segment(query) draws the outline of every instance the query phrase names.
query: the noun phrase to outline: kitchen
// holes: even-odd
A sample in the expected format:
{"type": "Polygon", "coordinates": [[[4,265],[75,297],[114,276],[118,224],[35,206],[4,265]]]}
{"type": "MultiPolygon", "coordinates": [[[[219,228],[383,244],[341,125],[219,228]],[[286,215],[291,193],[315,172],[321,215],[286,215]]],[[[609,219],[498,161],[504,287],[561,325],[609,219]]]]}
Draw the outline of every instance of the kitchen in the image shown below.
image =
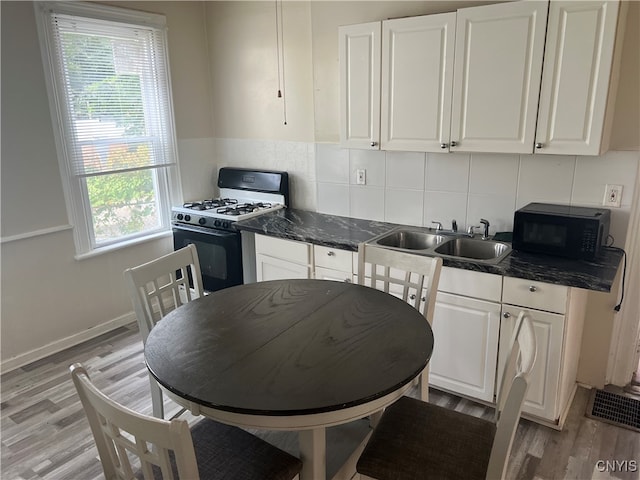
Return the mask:
{"type": "MultiPolygon", "coordinates": [[[[600,157],[543,157],[509,155],[417,154],[339,149],[338,26],[402,16],[436,13],[478,2],[286,2],[283,10],[286,113],[285,126],[282,100],[277,97],[277,68],[273,3],[266,2],[106,2],[110,4],[165,14],[169,28],[169,50],[183,199],[210,198],[218,167],[229,166],[285,170],[290,173],[292,207],[400,223],[430,225],[431,220],[469,224],[487,215],[495,228],[508,229],[515,206],[534,200],[600,205],[604,184],[622,184],[622,207],[613,211],[612,234],[620,247],[624,241],[636,180],[640,126],[638,120],[638,3],[630,4],[610,151],[600,157]],[[367,186],[357,186],[354,170],[367,170],[367,186]],[[422,207],[408,211],[397,206],[410,202],[422,207]],[[540,184],[545,186],[544,198],[538,198],[540,184]],[[442,156],[454,158],[445,165],[442,156]]],[[[156,257],[173,249],[170,236],[77,261],[58,168],[32,4],[28,2],[2,2],[2,117],[2,369],[14,368],[133,321],[130,304],[122,280],[123,269],[156,257]],[[38,302],[34,298],[27,285],[37,285],[38,302]]],[[[590,342],[586,384],[604,382],[611,330],[600,331],[596,320],[583,340],[590,342]]],[[[594,309],[615,304],[617,299],[595,294],[594,309]]]]}

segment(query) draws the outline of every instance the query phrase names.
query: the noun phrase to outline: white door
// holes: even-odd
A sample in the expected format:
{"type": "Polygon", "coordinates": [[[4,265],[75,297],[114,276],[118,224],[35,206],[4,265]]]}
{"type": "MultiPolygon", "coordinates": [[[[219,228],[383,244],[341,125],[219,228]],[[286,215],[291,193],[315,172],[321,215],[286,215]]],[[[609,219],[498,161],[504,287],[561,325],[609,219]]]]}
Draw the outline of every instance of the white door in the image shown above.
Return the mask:
{"type": "Polygon", "coordinates": [[[448,151],[450,125],[451,93],[453,78],[453,64],[456,12],[388,20],[382,22],[382,82],[381,105],[381,148],[385,150],[428,151],[448,151]]]}
{"type": "Polygon", "coordinates": [[[303,265],[287,261],[279,258],[273,257],[256,252],[256,271],[257,281],[279,280],[288,279],[305,279],[310,278],[310,269],[308,265],[303,265]]]}
{"type": "Polygon", "coordinates": [[[381,21],[369,23],[339,27],[340,95],[341,117],[340,132],[341,145],[345,148],[356,148],[379,149],[380,113],[380,47],[381,21]]]}
{"type": "Polygon", "coordinates": [[[467,8],[458,10],[457,17],[451,133],[451,151],[525,153],[531,153],[533,149],[545,36],[548,2],[536,1],[517,2],[467,8]]]}
{"type": "MultiPolygon", "coordinates": [[[[529,386],[522,411],[551,421],[558,420],[560,413],[558,409],[558,391],[564,327],[564,316],[531,309],[527,309],[532,321],[535,332],[537,353],[535,363],[531,374],[529,386]]],[[[521,311],[521,307],[504,304],[500,330],[500,339],[499,372],[503,371],[515,321],[521,311]]]]}
{"type": "Polygon", "coordinates": [[[597,155],[601,153],[601,144],[616,34],[619,5],[617,1],[569,1],[551,1],[541,90],[536,138],[536,153],[597,155]]]}
{"type": "Polygon", "coordinates": [[[431,385],[493,403],[500,322],[500,304],[438,292],[436,301],[433,324],[434,350],[430,363],[430,372],[429,381],[431,385]]]}

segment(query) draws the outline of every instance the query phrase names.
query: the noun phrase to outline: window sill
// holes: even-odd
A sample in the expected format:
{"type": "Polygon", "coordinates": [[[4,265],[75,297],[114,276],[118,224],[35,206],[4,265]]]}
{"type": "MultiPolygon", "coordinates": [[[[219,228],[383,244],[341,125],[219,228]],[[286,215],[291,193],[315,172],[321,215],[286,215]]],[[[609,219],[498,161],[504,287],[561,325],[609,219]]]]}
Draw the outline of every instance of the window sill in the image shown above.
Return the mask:
{"type": "Polygon", "coordinates": [[[120,242],[106,246],[97,248],[89,252],[75,255],[74,258],[77,260],[82,260],[113,252],[121,249],[147,242],[169,237],[172,236],[172,229],[168,230],[129,240],[120,242]]]}

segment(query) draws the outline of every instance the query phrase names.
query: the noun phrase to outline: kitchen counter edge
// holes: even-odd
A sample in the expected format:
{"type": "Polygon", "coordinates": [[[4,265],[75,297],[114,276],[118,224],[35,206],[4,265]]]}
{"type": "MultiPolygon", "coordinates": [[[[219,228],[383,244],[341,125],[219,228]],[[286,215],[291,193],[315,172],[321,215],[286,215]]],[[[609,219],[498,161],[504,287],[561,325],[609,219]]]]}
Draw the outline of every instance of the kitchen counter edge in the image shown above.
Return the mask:
{"type": "MultiPolygon", "coordinates": [[[[339,216],[297,209],[286,208],[234,223],[234,227],[238,230],[344,250],[357,251],[359,243],[364,242],[400,226],[428,230],[428,228],[402,225],[392,223],[339,216]]],[[[513,251],[503,260],[495,265],[460,259],[442,258],[444,266],[542,282],[603,292],[610,292],[622,257],[622,251],[607,248],[595,261],[584,261],[513,251]]]]}

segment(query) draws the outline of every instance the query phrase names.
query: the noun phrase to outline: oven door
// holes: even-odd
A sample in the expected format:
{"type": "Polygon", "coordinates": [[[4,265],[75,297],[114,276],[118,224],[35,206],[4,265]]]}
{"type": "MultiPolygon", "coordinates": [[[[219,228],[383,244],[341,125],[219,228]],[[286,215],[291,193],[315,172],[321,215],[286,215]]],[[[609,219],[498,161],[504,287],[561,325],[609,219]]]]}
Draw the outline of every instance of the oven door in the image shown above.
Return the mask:
{"type": "Polygon", "coordinates": [[[174,250],[179,249],[193,243],[197,249],[202,276],[204,291],[214,291],[243,283],[243,274],[241,250],[241,238],[239,232],[230,232],[193,226],[173,225],[174,250]]]}

